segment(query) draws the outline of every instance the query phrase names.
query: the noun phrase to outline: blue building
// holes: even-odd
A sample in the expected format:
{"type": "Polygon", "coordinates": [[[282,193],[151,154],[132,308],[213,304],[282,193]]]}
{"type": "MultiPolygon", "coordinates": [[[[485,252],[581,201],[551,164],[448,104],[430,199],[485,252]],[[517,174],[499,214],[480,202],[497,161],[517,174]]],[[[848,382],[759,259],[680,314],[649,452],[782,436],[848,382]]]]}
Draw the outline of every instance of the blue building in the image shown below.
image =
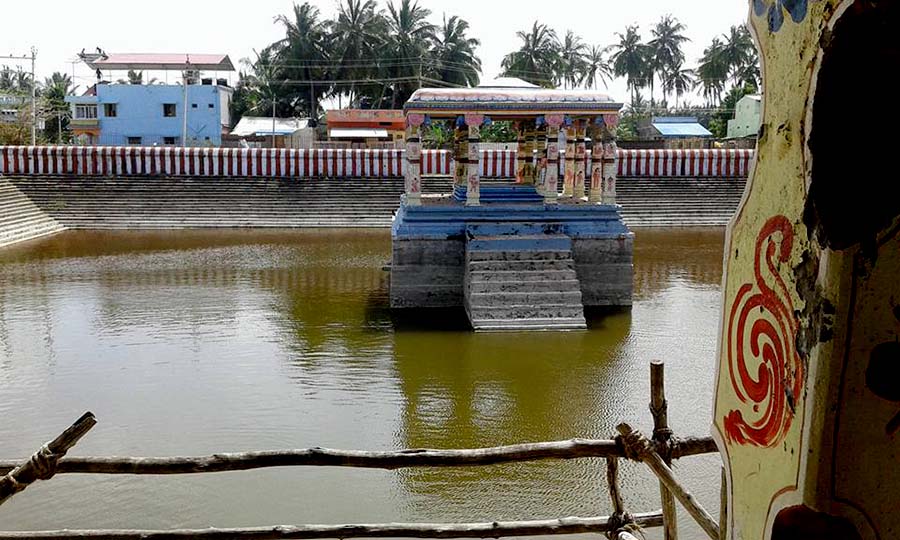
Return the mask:
{"type": "Polygon", "coordinates": [[[231,123],[230,106],[233,91],[224,79],[200,78],[200,70],[228,71],[233,69],[227,56],[204,55],[107,55],[86,57],[84,61],[97,70],[98,78],[104,70],[182,70],[186,87],[181,84],[114,84],[99,82],[84,95],[68,97],[72,118],[70,125],[77,143],[88,145],[140,145],[219,146],[231,123]]]}

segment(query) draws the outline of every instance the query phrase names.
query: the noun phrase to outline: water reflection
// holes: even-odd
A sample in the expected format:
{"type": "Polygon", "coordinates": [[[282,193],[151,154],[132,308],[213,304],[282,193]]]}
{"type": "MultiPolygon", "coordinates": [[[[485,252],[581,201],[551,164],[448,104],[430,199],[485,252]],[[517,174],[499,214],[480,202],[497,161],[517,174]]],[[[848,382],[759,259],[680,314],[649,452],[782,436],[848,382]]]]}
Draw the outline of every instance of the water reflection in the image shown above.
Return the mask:
{"type": "MultiPolygon", "coordinates": [[[[634,309],[592,316],[589,331],[539,334],[473,334],[460,327],[466,321],[459,311],[397,319],[387,309],[385,261],[389,260],[390,238],[387,231],[181,231],[173,233],[67,233],[29,246],[0,251],[0,415],[13,420],[0,424],[0,457],[22,457],[85,409],[93,409],[102,422],[78,447],[76,454],[167,455],[322,445],[347,448],[466,447],[579,437],[609,437],[622,419],[648,426],[647,362],[654,357],[670,361],[670,419],[681,434],[708,433],[723,234],[717,231],[639,232],[636,243],[636,299],[634,309]]],[[[31,489],[3,507],[3,529],[246,526],[276,523],[500,519],[528,519],[608,511],[601,463],[579,460],[452,470],[417,469],[398,472],[296,469],[173,478],[64,477],[31,489]]],[[[635,511],[658,507],[657,484],[647,473],[625,469],[629,503],[635,511]]],[[[712,461],[682,465],[703,503],[716,507],[718,470],[712,461]]]]}

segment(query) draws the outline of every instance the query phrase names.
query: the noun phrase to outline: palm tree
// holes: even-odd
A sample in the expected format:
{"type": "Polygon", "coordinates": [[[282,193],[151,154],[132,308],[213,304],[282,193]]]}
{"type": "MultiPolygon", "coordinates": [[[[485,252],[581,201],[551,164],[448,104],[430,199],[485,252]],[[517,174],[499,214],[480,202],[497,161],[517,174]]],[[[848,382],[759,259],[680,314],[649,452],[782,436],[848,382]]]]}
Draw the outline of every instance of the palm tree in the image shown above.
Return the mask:
{"type": "Polygon", "coordinates": [[[724,39],[720,53],[724,62],[729,66],[729,75],[734,85],[739,85],[744,71],[758,62],[756,55],[756,49],[750,33],[745,26],[732,26],[729,33],[722,36],[724,39]]]}
{"type": "Polygon", "coordinates": [[[431,55],[434,60],[434,75],[438,80],[460,86],[477,86],[479,82],[482,63],[474,51],[480,46],[480,41],[476,39],[467,37],[469,26],[468,22],[455,16],[448,19],[445,14],[442,24],[435,37],[431,55]]]}
{"type": "Polygon", "coordinates": [[[396,108],[407,100],[416,88],[421,87],[427,55],[434,40],[435,27],[426,20],[431,12],[419,5],[417,0],[400,0],[399,7],[394,3],[388,4],[388,26],[390,33],[386,55],[389,60],[389,73],[394,80],[391,97],[391,107],[396,108]]]}
{"type": "Polygon", "coordinates": [[[586,87],[593,89],[597,87],[598,82],[606,86],[612,75],[612,68],[606,58],[607,48],[603,48],[595,45],[591,47],[585,58],[584,76],[583,81],[586,87]]]}
{"type": "Polygon", "coordinates": [[[678,64],[668,71],[664,72],[663,77],[663,88],[666,95],[674,93],[676,97],[675,108],[677,109],[679,105],[679,101],[681,97],[695,87],[696,75],[694,70],[685,68],[684,69],[683,64],[678,64]]]}
{"type": "Polygon", "coordinates": [[[64,131],[69,123],[69,106],[65,100],[66,96],[73,95],[75,88],[70,77],[66,74],[55,72],[50,78],[45,78],[41,92],[41,106],[44,112],[48,117],[45,123],[44,136],[49,140],[56,139],[56,143],[62,143],[64,131]]]}
{"type": "Polygon", "coordinates": [[[325,24],[319,19],[319,9],[307,3],[300,5],[294,4],[292,16],[279,15],[275,20],[284,26],[286,34],[284,39],[277,43],[277,53],[270,61],[290,88],[283,93],[285,98],[289,100],[292,108],[304,102],[311,119],[315,120],[319,114],[319,100],[330,89],[328,85],[316,84],[316,81],[325,79],[328,74],[326,32],[325,24]]]}
{"type": "Polygon", "coordinates": [[[502,60],[503,75],[517,77],[534,84],[546,87],[554,87],[555,70],[559,57],[560,45],[556,33],[548,27],[535,21],[530,31],[519,31],[516,35],[523,42],[518,50],[507,55],[502,60]]]}
{"type": "Polygon", "coordinates": [[[376,0],[344,0],[340,3],[337,17],[330,26],[333,47],[331,57],[335,79],[354,81],[347,84],[337,84],[334,90],[339,96],[348,92],[351,106],[358,106],[358,87],[365,84],[356,81],[378,78],[380,67],[371,59],[380,57],[382,48],[387,40],[387,22],[382,11],[378,9],[376,0]]]}
{"type": "Polygon", "coordinates": [[[32,90],[32,79],[30,73],[26,72],[20,67],[13,70],[7,66],[3,66],[0,70],[0,91],[4,91],[19,94],[30,94],[32,90]]]}
{"type": "Polygon", "coordinates": [[[585,57],[587,53],[587,46],[580,37],[570,30],[566,34],[560,48],[555,77],[556,81],[563,83],[564,88],[574,88],[580,84],[583,77],[583,73],[585,69],[585,57]]]}
{"type": "Polygon", "coordinates": [[[610,59],[612,63],[614,74],[619,77],[626,77],[628,87],[631,91],[632,97],[632,103],[636,101],[638,90],[646,85],[647,77],[649,73],[648,66],[648,53],[647,46],[642,42],[638,26],[634,25],[627,27],[625,34],[617,33],[620,42],[611,46],[615,52],[610,59]]]}
{"type": "Polygon", "coordinates": [[[664,73],[673,71],[675,67],[683,63],[686,58],[682,50],[682,45],[690,39],[681,33],[686,30],[686,26],[670,15],[665,15],[651,31],[653,38],[648,44],[649,54],[649,65],[650,77],[649,82],[651,103],[653,102],[654,76],[658,75],[664,86],[664,73]]]}
{"type": "Polygon", "coordinates": [[[721,100],[721,96],[725,89],[725,84],[728,77],[730,66],[723,53],[724,44],[717,36],[709,47],[705,49],[697,70],[697,81],[694,87],[702,87],[702,93],[709,104],[716,104],[721,100]]]}

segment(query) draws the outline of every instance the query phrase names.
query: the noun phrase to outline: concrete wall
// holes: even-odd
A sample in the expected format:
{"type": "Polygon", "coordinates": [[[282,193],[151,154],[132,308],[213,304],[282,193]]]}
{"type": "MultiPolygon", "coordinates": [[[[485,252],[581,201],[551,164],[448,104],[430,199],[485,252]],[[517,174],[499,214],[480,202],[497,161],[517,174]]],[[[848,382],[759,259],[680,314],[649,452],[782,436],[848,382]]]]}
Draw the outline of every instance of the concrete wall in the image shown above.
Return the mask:
{"type": "Polygon", "coordinates": [[[430,308],[463,307],[464,303],[465,259],[466,244],[464,239],[426,240],[422,239],[400,240],[395,238],[392,247],[391,288],[391,308],[421,307],[430,308]]]}

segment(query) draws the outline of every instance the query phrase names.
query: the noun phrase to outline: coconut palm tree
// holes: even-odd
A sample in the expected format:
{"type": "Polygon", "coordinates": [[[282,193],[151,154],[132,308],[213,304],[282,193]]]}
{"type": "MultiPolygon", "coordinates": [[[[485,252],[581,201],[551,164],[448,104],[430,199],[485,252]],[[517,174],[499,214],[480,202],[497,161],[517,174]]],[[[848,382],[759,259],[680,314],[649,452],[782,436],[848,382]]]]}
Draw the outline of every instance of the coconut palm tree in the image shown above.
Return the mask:
{"type": "Polygon", "coordinates": [[[388,4],[388,20],[389,36],[386,53],[389,67],[388,71],[394,80],[391,95],[391,107],[396,108],[407,100],[416,88],[421,87],[428,53],[434,40],[435,27],[427,19],[431,13],[428,9],[421,7],[416,0],[400,0],[399,6],[393,2],[388,4]]]}
{"type": "Polygon", "coordinates": [[[378,8],[375,0],[343,0],[339,5],[337,18],[330,25],[332,47],[331,62],[334,66],[333,71],[335,79],[353,81],[347,84],[337,84],[333,90],[339,96],[344,93],[349,94],[351,106],[358,106],[358,87],[366,85],[355,81],[378,78],[381,67],[371,59],[377,59],[387,41],[387,22],[382,11],[378,8]]]}
{"type": "Polygon", "coordinates": [[[723,41],[720,53],[722,57],[722,61],[726,63],[729,69],[728,74],[734,85],[739,85],[746,69],[753,66],[758,62],[755,46],[751,35],[745,26],[732,26],[728,34],[722,34],[723,41]]]}
{"type": "Polygon", "coordinates": [[[619,77],[626,77],[628,87],[631,91],[632,102],[635,102],[639,90],[646,85],[650,73],[648,67],[648,47],[642,42],[638,25],[628,26],[625,33],[616,33],[620,41],[610,47],[614,52],[610,59],[614,74],[619,77]]]}
{"type": "Polygon", "coordinates": [[[555,81],[563,83],[564,88],[576,88],[581,82],[586,65],[585,58],[588,51],[587,45],[573,31],[568,30],[560,46],[556,69],[555,81]]]}
{"type": "Polygon", "coordinates": [[[285,28],[285,37],[276,44],[277,49],[272,62],[277,69],[276,78],[281,78],[286,86],[282,96],[290,101],[291,106],[305,104],[304,110],[308,111],[310,118],[315,119],[319,116],[319,101],[324,94],[330,91],[329,85],[316,84],[316,81],[326,79],[329,74],[328,63],[328,48],[326,26],[319,18],[319,10],[307,2],[300,5],[294,4],[291,16],[280,15],[275,20],[285,28]]]}
{"type": "Polygon", "coordinates": [[[718,104],[725,89],[725,84],[729,76],[730,65],[723,52],[724,44],[717,36],[709,47],[705,49],[696,72],[697,80],[695,87],[702,88],[702,93],[709,104],[718,104]]]}
{"type": "Polygon", "coordinates": [[[546,26],[535,21],[530,31],[519,31],[516,35],[522,42],[519,49],[505,56],[501,65],[505,76],[517,77],[534,84],[546,87],[554,87],[555,71],[559,57],[560,45],[555,31],[546,26]]]}
{"type": "Polygon", "coordinates": [[[602,83],[605,88],[612,75],[612,68],[608,61],[606,56],[608,49],[595,45],[593,45],[585,57],[585,62],[583,82],[585,86],[592,89],[597,87],[598,83],[602,83]]]}
{"type": "Polygon", "coordinates": [[[438,80],[460,86],[478,86],[481,68],[481,62],[475,51],[480,45],[480,41],[466,36],[469,29],[468,22],[456,16],[448,18],[444,15],[443,21],[434,38],[434,44],[430,54],[434,61],[433,68],[433,76],[438,80]]]}
{"type": "Polygon", "coordinates": [[[52,76],[45,79],[41,89],[41,109],[46,116],[44,134],[46,139],[54,140],[58,143],[64,142],[64,133],[69,123],[69,106],[64,99],[75,92],[75,88],[70,77],[66,74],[55,72],[52,76]]]}
{"type": "Polygon", "coordinates": [[[693,69],[684,68],[682,64],[678,64],[669,70],[663,73],[663,88],[666,95],[675,93],[675,109],[679,107],[680,98],[695,87],[696,75],[693,69]]]}
{"type": "Polygon", "coordinates": [[[658,75],[664,86],[664,74],[673,71],[675,67],[683,63],[686,58],[681,48],[684,43],[690,41],[683,33],[687,27],[671,15],[664,15],[651,31],[653,38],[648,44],[648,61],[650,76],[649,81],[651,104],[654,97],[654,77],[658,75]]]}

